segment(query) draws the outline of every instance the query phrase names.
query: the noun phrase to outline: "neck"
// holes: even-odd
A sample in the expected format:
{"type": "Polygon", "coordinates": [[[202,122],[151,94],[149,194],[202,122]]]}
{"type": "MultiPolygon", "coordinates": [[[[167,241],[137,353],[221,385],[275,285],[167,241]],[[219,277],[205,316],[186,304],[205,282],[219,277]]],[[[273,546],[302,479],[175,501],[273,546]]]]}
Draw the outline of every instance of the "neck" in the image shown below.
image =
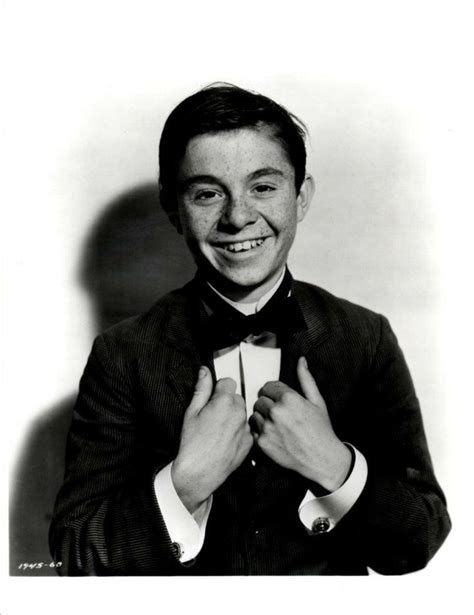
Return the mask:
{"type": "Polygon", "coordinates": [[[240,286],[230,283],[226,280],[216,279],[212,276],[204,276],[208,283],[224,296],[232,301],[245,304],[256,303],[279,283],[283,277],[285,267],[284,267],[263,283],[257,286],[240,286]]]}

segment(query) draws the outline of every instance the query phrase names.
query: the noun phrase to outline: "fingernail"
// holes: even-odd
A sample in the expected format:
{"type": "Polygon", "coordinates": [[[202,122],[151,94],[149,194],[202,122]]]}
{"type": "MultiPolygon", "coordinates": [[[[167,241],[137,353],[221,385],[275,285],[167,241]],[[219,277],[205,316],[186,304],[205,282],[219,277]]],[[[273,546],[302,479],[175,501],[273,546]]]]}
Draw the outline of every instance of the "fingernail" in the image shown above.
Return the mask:
{"type": "Polygon", "coordinates": [[[306,359],[303,355],[301,358],[301,361],[303,365],[307,370],[308,368],[308,364],[306,359]]]}
{"type": "Polygon", "coordinates": [[[200,367],[198,374],[198,379],[200,379],[204,377],[206,373],[206,371],[204,367],[200,367]]]}

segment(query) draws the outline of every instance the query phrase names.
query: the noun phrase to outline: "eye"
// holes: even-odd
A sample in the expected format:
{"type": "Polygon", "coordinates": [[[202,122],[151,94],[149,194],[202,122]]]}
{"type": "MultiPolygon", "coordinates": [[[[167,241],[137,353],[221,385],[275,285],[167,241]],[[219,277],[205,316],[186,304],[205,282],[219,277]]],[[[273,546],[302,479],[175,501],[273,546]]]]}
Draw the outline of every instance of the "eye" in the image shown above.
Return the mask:
{"type": "Polygon", "coordinates": [[[267,194],[272,192],[276,190],[276,188],[275,187],[268,184],[259,184],[255,186],[254,187],[253,189],[256,193],[261,194],[267,194]]]}
{"type": "Polygon", "coordinates": [[[206,201],[213,200],[220,197],[219,193],[215,190],[209,189],[205,189],[198,191],[194,196],[194,200],[199,201],[206,201]]]}

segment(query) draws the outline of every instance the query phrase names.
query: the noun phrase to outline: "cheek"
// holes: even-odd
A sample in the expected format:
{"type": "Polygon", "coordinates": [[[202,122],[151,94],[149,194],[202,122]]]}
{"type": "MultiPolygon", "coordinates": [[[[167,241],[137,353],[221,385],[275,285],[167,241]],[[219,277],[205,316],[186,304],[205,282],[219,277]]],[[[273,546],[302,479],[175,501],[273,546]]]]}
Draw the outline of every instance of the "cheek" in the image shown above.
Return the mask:
{"type": "Polygon", "coordinates": [[[184,232],[188,239],[198,241],[205,239],[208,235],[213,223],[212,213],[202,210],[189,212],[187,209],[183,210],[181,218],[184,232]]]}
{"type": "Polygon", "coordinates": [[[285,201],[284,202],[275,204],[266,211],[265,216],[269,224],[276,230],[283,233],[294,234],[297,223],[297,218],[296,203],[285,201]]]}

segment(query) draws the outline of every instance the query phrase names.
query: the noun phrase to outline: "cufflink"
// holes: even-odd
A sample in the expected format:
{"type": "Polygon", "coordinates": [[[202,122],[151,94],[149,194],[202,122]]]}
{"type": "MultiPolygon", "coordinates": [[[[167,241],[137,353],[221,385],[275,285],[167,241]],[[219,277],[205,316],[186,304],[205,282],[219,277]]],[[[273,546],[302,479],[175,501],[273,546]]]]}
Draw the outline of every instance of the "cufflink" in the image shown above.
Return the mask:
{"type": "Polygon", "coordinates": [[[184,552],[183,546],[181,543],[177,542],[173,542],[172,545],[172,549],[173,553],[177,559],[181,558],[184,552]]]}
{"type": "Polygon", "coordinates": [[[311,532],[314,534],[320,534],[328,532],[330,528],[330,522],[328,518],[326,517],[319,517],[312,523],[311,532]]]}

